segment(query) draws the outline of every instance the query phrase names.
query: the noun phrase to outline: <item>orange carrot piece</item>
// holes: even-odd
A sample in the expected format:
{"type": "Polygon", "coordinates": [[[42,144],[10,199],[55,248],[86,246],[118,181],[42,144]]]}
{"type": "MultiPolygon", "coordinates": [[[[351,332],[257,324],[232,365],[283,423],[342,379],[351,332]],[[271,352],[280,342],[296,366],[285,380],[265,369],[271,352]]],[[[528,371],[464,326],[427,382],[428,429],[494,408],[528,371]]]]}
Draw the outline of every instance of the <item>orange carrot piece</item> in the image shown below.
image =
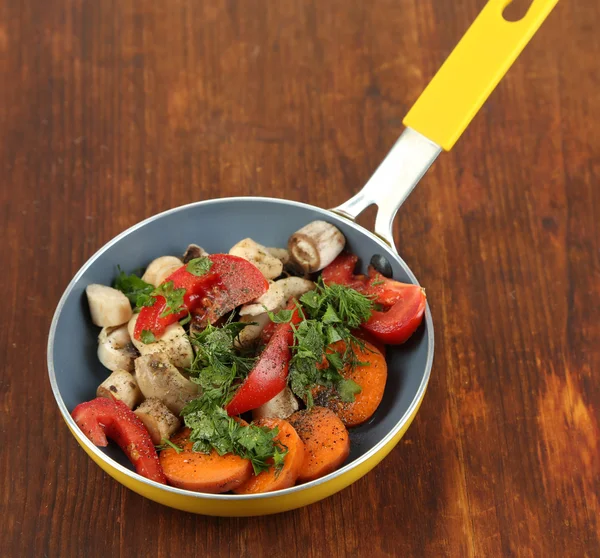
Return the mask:
{"type": "Polygon", "coordinates": [[[252,471],[251,462],[236,455],[228,454],[220,456],[214,449],[209,455],[192,451],[193,443],[189,439],[190,429],[184,428],[170,439],[173,443],[184,450],[178,453],[174,448],[168,448],[161,451],[159,458],[168,483],[173,486],[197,492],[214,493],[220,493],[232,490],[243,484],[251,477],[252,471]]]}
{"type": "Polygon", "coordinates": [[[334,471],[347,459],[350,451],[350,442],[347,429],[335,413],[327,408],[315,406],[308,410],[298,411],[288,419],[304,443],[306,453],[304,462],[297,481],[305,482],[317,479],[334,471]]]}
{"type": "MultiPolygon", "coordinates": [[[[346,379],[351,379],[361,387],[361,392],[356,394],[354,402],[344,402],[329,390],[319,389],[313,391],[315,404],[329,408],[338,416],[347,427],[352,427],[364,423],[373,415],[382,400],[387,378],[387,366],[384,356],[371,344],[365,341],[363,350],[356,344],[354,350],[359,361],[368,364],[356,366],[353,370],[347,366],[342,372],[342,376],[346,379]]],[[[345,351],[345,343],[337,342],[329,348],[341,352],[345,351]]]]}
{"type": "Polygon", "coordinates": [[[279,441],[288,451],[284,458],[284,466],[277,472],[273,466],[268,470],[251,477],[246,483],[232,490],[238,494],[250,494],[275,491],[293,486],[298,478],[305,456],[304,444],[291,424],[286,420],[270,418],[263,418],[253,423],[259,426],[265,426],[272,429],[277,427],[279,431],[275,439],[279,441]]]}

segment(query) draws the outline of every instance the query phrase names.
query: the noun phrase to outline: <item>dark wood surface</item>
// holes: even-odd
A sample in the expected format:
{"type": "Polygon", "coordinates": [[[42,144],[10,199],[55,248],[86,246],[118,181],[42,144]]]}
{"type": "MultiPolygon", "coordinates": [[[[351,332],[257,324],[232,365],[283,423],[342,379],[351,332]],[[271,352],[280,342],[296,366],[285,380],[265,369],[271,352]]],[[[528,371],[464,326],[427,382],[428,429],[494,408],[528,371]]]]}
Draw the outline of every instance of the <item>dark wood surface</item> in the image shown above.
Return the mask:
{"type": "Polygon", "coordinates": [[[562,1],[452,152],[441,157],[399,213],[396,232],[400,252],[427,289],[436,328],[436,356],[429,390],[416,420],[397,448],[372,472],[345,491],[311,507],[268,518],[224,519],[196,516],[161,507],[123,488],[100,470],[77,445],[60,418],[46,378],[45,347],[52,312],[71,276],[100,246],[127,227],[159,211],[196,200],[233,195],[275,195],[327,207],[343,202],[364,183],[402,130],[401,118],[483,5],[484,0],[296,0],[134,1],[6,0],[0,3],[0,223],[3,269],[0,280],[4,311],[0,324],[0,556],[242,556],[253,557],[428,556],[600,556],[600,347],[600,5],[596,0],[562,1]]]}

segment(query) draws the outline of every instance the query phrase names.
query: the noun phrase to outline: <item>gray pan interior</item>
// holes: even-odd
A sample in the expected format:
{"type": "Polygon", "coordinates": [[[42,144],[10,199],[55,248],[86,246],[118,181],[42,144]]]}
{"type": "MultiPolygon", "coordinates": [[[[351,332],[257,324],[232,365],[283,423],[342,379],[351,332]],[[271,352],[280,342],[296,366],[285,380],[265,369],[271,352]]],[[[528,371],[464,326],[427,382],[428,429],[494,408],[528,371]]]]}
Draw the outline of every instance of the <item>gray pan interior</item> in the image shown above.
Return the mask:
{"type": "MultiPolygon", "coordinates": [[[[105,246],[87,262],[65,291],[54,318],[49,340],[49,367],[51,380],[59,405],[70,412],[77,404],[94,398],[97,386],[107,377],[108,372],[99,362],[96,355],[98,328],[91,323],[84,290],[89,283],[112,284],[118,265],[128,272],[145,267],[154,258],[166,254],[181,255],[189,243],[198,243],[210,253],[227,252],[231,246],[243,238],[250,237],[265,245],[284,247],[292,233],[312,220],[325,219],[339,227],[346,236],[349,249],[360,257],[364,270],[373,253],[384,254],[391,262],[395,280],[416,283],[416,279],[402,260],[377,237],[345,219],[327,211],[304,204],[269,198],[226,198],[191,204],[162,213],[127,230],[105,246]]],[[[429,310],[425,322],[406,344],[388,350],[388,380],[382,404],[369,422],[351,431],[351,453],[347,464],[366,455],[405,419],[426,386],[433,353],[433,334],[429,310]]],[[[118,447],[111,445],[100,450],[126,468],[133,469],[118,447]]]]}

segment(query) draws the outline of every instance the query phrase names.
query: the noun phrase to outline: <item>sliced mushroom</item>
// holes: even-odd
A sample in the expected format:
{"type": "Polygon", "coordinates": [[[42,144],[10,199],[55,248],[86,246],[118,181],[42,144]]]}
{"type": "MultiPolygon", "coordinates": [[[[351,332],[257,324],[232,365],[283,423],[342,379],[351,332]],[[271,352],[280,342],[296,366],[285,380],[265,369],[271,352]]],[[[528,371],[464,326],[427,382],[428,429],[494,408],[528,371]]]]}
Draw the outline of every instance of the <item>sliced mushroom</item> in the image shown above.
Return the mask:
{"type": "Polygon", "coordinates": [[[253,302],[243,305],[239,311],[240,316],[244,316],[248,315],[252,316],[256,316],[265,312],[266,311],[274,311],[284,305],[286,300],[284,288],[280,285],[281,281],[277,281],[275,282],[271,282],[267,291],[253,302]]]}
{"type": "Polygon", "coordinates": [[[131,338],[132,342],[141,355],[145,355],[159,352],[165,354],[171,363],[180,368],[186,368],[190,366],[193,358],[193,351],[189,340],[183,327],[177,322],[168,326],[160,337],[154,343],[145,343],[134,338],[135,325],[138,318],[139,314],[135,314],[128,323],[128,331],[131,338]]]}
{"type": "Polygon", "coordinates": [[[288,244],[288,248],[291,258],[307,273],[312,273],[321,270],[331,263],[342,251],[345,245],[345,237],[338,228],[327,222],[318,220],[310,223],[293,234],[290,238],[288,244]]]}
{"type": "Polygon", "coordinates": [[[178,268],[182,267],[183,263],[179,258],[172,256],[162,256],[152,261],[148,266],[142,278],[142,280],[156,287],[163,283],[166,278],[178,268]]]}
{"type": "Polygon", "coordinates": [[[195,244],[190,244],[187,248],[183,256],[183,264],[187,264],[190,260],[210,255],[203,248],[195,244]]]}
{"type": "Polygon", "coordinates": [[[303,294],[315,288],[315,283],[309,280],[297,277],[287,277],[271,283],[267,292],[251,303],[244,305],[239,312],[241,316],[256,316],[267,311],[276,311],[284,307],[288,300],[293,297],[298,298],[303,294]]]}
{"type": "Polygon", "coordinates": [[[105,327],[101,331],[98,338],[98,347],[97,354],[100,361],[105,367],[112,371],[120,369],[130,371],[134,371],[134,359],[139,355],[132,342],[128,330],[127,324],[124,325],[110,328],[105,327]]]}
{"type": "Polygon", "coordinates": [[[92,320],[95,325],[102,327],[111,327],[118,326],[125,323],[131,318],[132,312],[131,305],[127,297],[119,290],[104,285],[96,284],[91,284],[86,287],[86,292],[92,320]]]}
{"type": "Polygon", "coordinates": [[[282,261],[275,257],[268,252],[267,248],[257,243],[249,237],[235,244],[230,250],[229,254],[238,256],[251,262],[259,269],[266,279],[273,279],[277,277],[282,273],[283,267],[282,261]]]}
{"type": "Polygon", "coordinates": [[[247,347],[256,341],[260,336],[263,328],[271,321],[267,313],[263,313],[255,316],[242,316],[239,321],[245,323],[251,324],[242,329],[237,338],[234,344],[238,347],[247,347]]]}
{"type": "Polygon", "coordinates": [[[199,395],[198,386],[185,378],[169,360],[165,353],[153,353],[138,357],[135,362],[135,374],[139,387],[145,398],[158,398],[172,412],[178,416],[185,404],[199,395]]]}
{"type": "Polygon", "coordinates": [[[133,375],[129,372],[125,370],[115,370],[105,381],[101,383],[96,392],[97,397],[103,397],[111,399],[114,398],[124,402],[131,410],[143,400],[143,396],[133,375]]]}
{"type": "Polygon", "coordinates": [[[150,434],[153,444],[157,445],[161,443],[163,439],[169,439],[179,428],[181,423],[178,417],[171,412],[167,406],[162,403],[160,399],[152,397],[145,400],[134,412],[140,419],[150,434]]]}
{"type": "Polygon", "coordinates": [[[274,257],[280,260],[284,266],[288,263],[290,259],[290,255],[287,249],[274,247],[266,247],[267,252],[274,257]]]}
{"type": "Polygon", "coordinates": [[[299,409],[298,401],[288,386],[286,386],[281,392],[265,403],[251,412],[254,420],[261,418],[276,418],[285,419],[290,416],[299,409]]]}

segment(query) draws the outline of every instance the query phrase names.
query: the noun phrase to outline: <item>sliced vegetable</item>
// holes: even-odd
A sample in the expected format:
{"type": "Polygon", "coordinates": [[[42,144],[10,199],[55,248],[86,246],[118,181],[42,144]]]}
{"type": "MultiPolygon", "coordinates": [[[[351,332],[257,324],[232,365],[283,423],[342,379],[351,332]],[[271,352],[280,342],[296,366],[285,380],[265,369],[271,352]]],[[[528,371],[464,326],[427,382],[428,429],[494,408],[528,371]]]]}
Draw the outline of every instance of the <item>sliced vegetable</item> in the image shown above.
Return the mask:
{"type": "Polygon", "coordinates": [[[149,479],[159,483],[165,484],[166,480],[155,449],[150,436],[137,416],[122,402],[100,397],[88,402],[82,403],[73,410],[72,417],[84,434],[97,446],[104,447],[108,445],[107,437],[116,442],[125,453],[134,466],[137,473],[149,479]]]}
{"type": "MultiPolygon", "coordinates": [[[[360,363],[354,366],[346,366],[342,372],[343,378],[352,382],[349,386],[355,385],[359,387],[361,391],[355,390],[353,401],[344,401],[342,395],[325,388],[318,388],[314,390],[313,395],[315,404],[331,409],[342,421],[348,427],[356,426],[368,420],[375,412],[382,400],[387,378],[387,365],[384,357],[374,346],[368,343],[364,343],[364,349],[357,345],[353,347],[355,353],[360,363]]],[[[345,343],[339,342],[332,346],[330,350],[335,351],[341,354],[346,350],[345,343]]]]}
{"type": "Polygon", "coordinates": [[[132,314],[131,306],[128,298],[120,291],[108,286],[97,284],[91,284],[86,287],[86,291],[92,322],[96,325],[102,327],[111,327],[118,326],[128,321],[132,314]]]}
{"type": "Polygon", "coordinates": [[[291,354],[290,349],[293,339],[293,332],[292,325],[300,322],[301,318],[293,302],[287,307],[291,312],[291,317],[289,322],[278,324],[271,338],[250,373],[226,408],[229,415],[234,416],[256,408],[265,403],[284,389],[286,384],[291,354]]]}
{"type": "Polygon", "coordinates": [[[182,267],[183,263],[181,259],[173,256],[163,256],[153,260],[146,269],[141,280],[156,287],[157,287],[166,280],[165,279],[178,269],[182,267]]]}
{"type": "Polygon", "coordinates": [[[350,441],[348,431],[337,415],[327,408],[314,406],[309,410],[297,411],[288,419],[304,443],[305,449],[305,459],[298,477],[298,481],[303,482],[311,481],[326,475],[340,467],[348,457],[350,450],[350,441]]]}
{"type": "Polygon", "coordinates": [[[316,220],[303,227],[292,235],[288,242],[288,249],[292,260],[306,273],[312,273],[321,270],[331,263],[345,247],[345,237],[337,227],[325,221],[316,220]]]}
{"type": "Polygon", "coordinates": [[[193,308],[194,320],[201,323],[213,323],[219,318],[235,308],[258,298],[268,290],[269,284],[257,267],[252,263],[240,257],[224,254],[215,254],[208,257],[213,264],[211,271],[219,277],[219,283],[198,302],[193,308]]]}
{"type": "Polygon", "coordinates": [[[97,356],[101,363],[107,368],[112,371],[121,369],[129,371],[132,371],[134,367],[134,359],[138,356],[138,352],[132,343],[128,330],[127,324],[110,328],[105,327],[101,331],[98,337],[98,345],[97,356]]]}
{"type": "Polygon", "coordinates": [[[305,456],[304,444],[290,423],[284,420],[267,418],[256,421],[257,426],[266,427],[270,429],[278,428],[278,433],[275,439],[281,443],[287,450],[282,463],[274,463],[270,469],[251,477],[244,484],[232,490],[238,494],[250,494],[275,491],[293,486],[298,478],[305,456]]]}
{"type": "Polygon", "coordinates": [[[126,404],[129,409],[132,409],[142,401],[143,397],[136,380],[130,372],[125,370],[115,370],[105,381],[101,383],[96,392],[97,397],[103,397],[111,399],[117,399],[126,404]]]}
{"type": "Polygon", "coordinates": [[[138,357],[135,362],[135,374],[139,387],[145,398],[159,398],[174,414],[178,415],[186,404],[199,395],[198,386],[184,377],[174,365],[170,362],[164,353],[154,353],[138,357]]]}
{"type": "Polygon", "coordinates": [[[257,267],[266,279],[274,279],[282,273],[283,267],[282,261],[277,257],[272,255],[266,247],[256,242],[250,238],[246,238],[237,243],[230,249],[229,254],[234,255],[249,261],[257,267]]]}
{"type": "Polygon", "coordinates": [[[183,327],[177,322],[169,325],[164,330],[160,338],[156,338],[153,333],[146,330],[142,330],[141,340],[136,339],[134,333],[141,314],[135,314],[130,321],[128,325],[128,329],[132,336],[132,341],[135,347],[142,356],[155,353],[164,353],[170,362],[174,365],[181,368],[186,368],[190,366],[193,358],[193,352],[190,341],[183,327]]]}
{"type": "Polygon", "coordinates": [[[254,420],[262,418],[275,418],[286,419],[300,408],[298,401],[292,392],[290,388],[286,386],[283,390],[261,406],[252,411],[252,415],[254,420]]]}
{"type": "Polygon", "coordinates": [[[154,444],[159,445],[164,439],[168,440],[179,428],[181,424],[179,418],[172,413],[158,398],[147,398],[134,412],[142,422],[148,431],[154,444]]]}
{"type": "Polygon", "coordinates": [[[370,266],[368,276],[353,274],[358,259],[354,254],[343,253],[323,271],[322,277],[325,284],[338,284],[350,287],[372,298],[378,305],[383,306],[382,310],[373,310],[370,319],[362,326],[378,339],[387,344],[400,344],[406,341],[414,332],[422,321],[426,305],[426,298],[424,290],[417,285],[403,283],[386,278],[370,266]]]}
{"type": "Polygon", "coordinates": [[[189,440],[190,429],[184,428],[170,440],[173,444],[183,450],[178,451],[171,447],[164,449],[160,454],[160,461],[168,483],[173,486],[193,491],[209,493],[220,493],[234,490],[242,485],[251,477],[252,469],[250,461],[229,453],[220,456],[214,448],[209,454],[193,451],[193,442],[189,440]]]}

